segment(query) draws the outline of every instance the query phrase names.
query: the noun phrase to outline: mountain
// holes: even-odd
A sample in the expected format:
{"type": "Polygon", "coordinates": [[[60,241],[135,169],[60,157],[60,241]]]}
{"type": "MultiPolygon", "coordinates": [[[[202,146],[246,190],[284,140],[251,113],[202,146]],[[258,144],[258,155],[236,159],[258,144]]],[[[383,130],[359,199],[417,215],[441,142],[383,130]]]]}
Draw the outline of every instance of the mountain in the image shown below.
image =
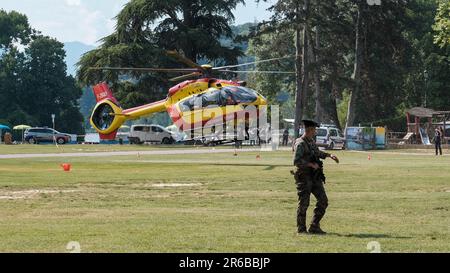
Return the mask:
{"type": "MultiPolygon", "coordinates": [[[[84,44],[80,42],[68,42],[64,43],[64,48],[66,52],[66,58],[65,58],[67,66],[67,73],[75,77],[76,73],[76,64],[79,60],[83,54],[94,49],[94,46],[84,44]]],[[[92,110],[96,103],[95,98],[90,87],[84,87],[83,90],[83,94],[79,101],[80,105],[80,111],[84,117],[85,121],[84,126],[86,130],[90,128],[89,121],[89,117],[92,110]]]]}
{"type": "Polygon", "coordinates": [[[66,42],[68,43],[64,43],[64,48],[66,52],[67,73],[73,76],[75,76],[76,72],[76,64],[79,60],[83,54],[96,48],[93,46],[84,44],[80,42],[66,42]]]}

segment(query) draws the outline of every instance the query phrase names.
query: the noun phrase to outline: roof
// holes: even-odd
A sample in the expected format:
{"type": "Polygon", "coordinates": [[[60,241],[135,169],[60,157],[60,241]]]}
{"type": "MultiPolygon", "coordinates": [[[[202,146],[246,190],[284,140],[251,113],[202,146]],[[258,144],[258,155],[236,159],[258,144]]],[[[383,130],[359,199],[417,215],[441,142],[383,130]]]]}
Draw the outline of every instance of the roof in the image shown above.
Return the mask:
{"type": "Polygon", "coordinates": [[[436,112],[435,110],[427,108],[419,107],[415,107],[410,109],[406,112],[409,113],[411,115],[418,117],[427,117],[431,118],[436,112]]]}

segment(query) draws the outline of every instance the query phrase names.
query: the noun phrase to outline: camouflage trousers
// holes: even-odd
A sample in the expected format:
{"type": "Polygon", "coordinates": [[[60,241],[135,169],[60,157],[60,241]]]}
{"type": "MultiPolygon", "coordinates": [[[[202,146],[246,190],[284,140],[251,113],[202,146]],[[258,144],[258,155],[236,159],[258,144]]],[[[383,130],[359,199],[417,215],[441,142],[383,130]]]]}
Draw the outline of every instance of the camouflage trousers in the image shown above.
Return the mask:
{"type": "Polygon", "coordinates": [[[328,199],[325,190],[323,182],[318,180],[314,180],[312,173],[298,171],[294,173],[295,181],[297,189],[298,197],[297,222],[297,226],[299,230],[306,229],[306,216],[307,210],[310,204],[310,200],[311,192],[317,200],[316,206],[314,210],[314,215],[312,220],[311,225],[316,226],[320,226],[320,222],[324,215],[328,206],[328,199]]]}

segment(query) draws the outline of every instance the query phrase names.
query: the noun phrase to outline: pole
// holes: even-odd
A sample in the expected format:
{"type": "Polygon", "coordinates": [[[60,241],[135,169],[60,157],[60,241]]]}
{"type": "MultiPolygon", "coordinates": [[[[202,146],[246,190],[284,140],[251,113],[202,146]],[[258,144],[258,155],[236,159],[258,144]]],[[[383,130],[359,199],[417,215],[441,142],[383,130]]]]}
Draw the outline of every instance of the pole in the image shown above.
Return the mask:
{"type": "Polygon", "coordinates": [[[57,146],[55,134],[55,114],[52,114],[51,117],[52,117],[53,131],[53,140],[55,145],[57,146]]]}

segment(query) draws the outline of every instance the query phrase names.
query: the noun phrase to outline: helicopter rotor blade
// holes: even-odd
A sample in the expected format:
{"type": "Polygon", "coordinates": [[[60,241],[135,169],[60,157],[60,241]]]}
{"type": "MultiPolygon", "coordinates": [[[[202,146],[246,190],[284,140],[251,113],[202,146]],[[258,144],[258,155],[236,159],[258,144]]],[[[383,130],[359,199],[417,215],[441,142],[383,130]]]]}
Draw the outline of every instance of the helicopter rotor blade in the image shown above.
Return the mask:
{"type": "Polygon", "coordinates": [[[165,52],[168,56],[174,59],[179,62],[183,63],[189,66],[190,67],[195,68],[198,70],[203,71],[203,67],[189,59],[182,55],[178,52],[174,50],[169,50],[165,52]]]}
{"type": "Polygon", "coordinates": [[[286,71],[260,71],[254,70],[246,71],[242,71],[224,70],[218,70],[219,72],[230,73],[238,73],[236,74],[242,73],[240,74],[249,73],[253,73],[258,74],[256,73],[263,74],[296,74],[296,72],[286,71]]]}
{"type": "Polygon", "coordinates": [[[195,72],[190,74],[189,74],[173,78],[169,79],[169,81],[174,82],[182,81],[183,80],[189,79],[200,76],[203,74],[200,72],[195,72]]]}
{"type": "Polygon", "coordinates": [[[163,72],[172,73],[170,72],[177,73],[197,72],[198,70],[199,69],[187,68],[141,68],[121,67],[91,67],[88,69],[93,70],[97,70],[118,71],[130,71],[151,72],[163,72]]]}
{"type": "Polygon", "coordinates": [[[235,65],[224,66],[220,67],[213,68],[213,70],[218,70],[234,68],[246,66],[254,65],[256,64],[269,62],[286,59],[295,58],[297,57],[293,55],[290,56],[287,56],[278,58],[274,58],[263,60],[262,60],[251,62],[235,65]]]}

